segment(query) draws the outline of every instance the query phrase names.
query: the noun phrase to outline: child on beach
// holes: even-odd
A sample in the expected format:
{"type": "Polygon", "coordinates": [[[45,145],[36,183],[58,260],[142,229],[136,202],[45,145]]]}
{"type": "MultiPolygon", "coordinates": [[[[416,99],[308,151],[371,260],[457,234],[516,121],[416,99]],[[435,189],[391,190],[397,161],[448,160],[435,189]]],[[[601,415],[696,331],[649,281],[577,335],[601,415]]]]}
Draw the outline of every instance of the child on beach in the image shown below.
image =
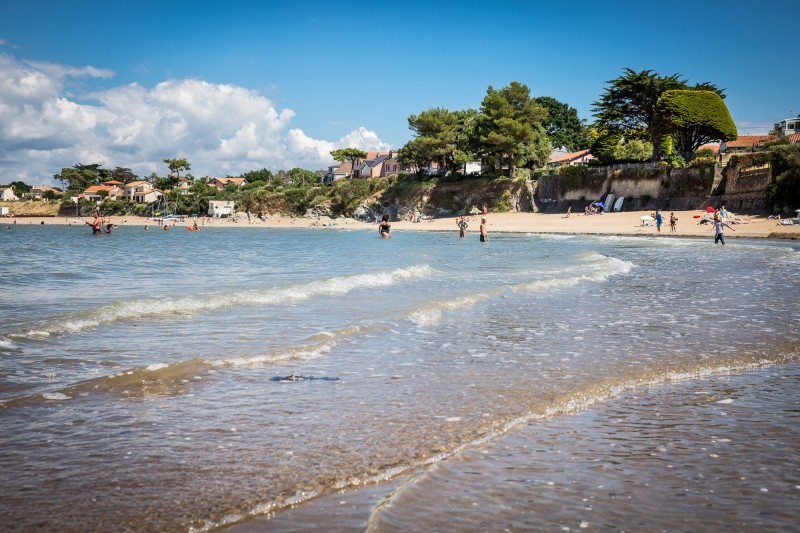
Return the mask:
{"type": "Polygon", "coordinates": [[[677,218],[674,212],[672,212],[670,218],[670,226],[671,232],[676,232],[676,224],[678,219],[677,218]]]}

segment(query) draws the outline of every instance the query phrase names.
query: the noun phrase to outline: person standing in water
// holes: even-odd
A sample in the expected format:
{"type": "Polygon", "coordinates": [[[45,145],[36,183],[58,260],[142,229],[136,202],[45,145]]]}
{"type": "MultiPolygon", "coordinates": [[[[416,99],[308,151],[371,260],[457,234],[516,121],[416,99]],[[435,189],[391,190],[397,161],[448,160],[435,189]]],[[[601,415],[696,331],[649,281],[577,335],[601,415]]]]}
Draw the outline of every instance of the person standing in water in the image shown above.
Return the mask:
{"type": "Polygon", "coordinates": [[[723,227],[728,227],[732,231],[736,232],[731,226],[721,220],[721,218],[715,218],[713,225],[715,229],[715,244],[720,241],[723,246],[725,243],[723,232],[723,227]]]}
{"type": "Polygon", "coordinates": [[[459,237],[463,238],[466,236],[466,232],[468,225],[468,224],[466,220],[463,216],[458,220],[457,221],[457,225],[459,228],[459,237]]]}
{"type": "Polygon", "coordinates": [[[481,219],[480,230],[480,242],[487,242],[489,241],[488,234],[486,226],[487,221],[486,217],[482,217],[481,219]]]}
{"type": "Polygon", "coordinates": [[[91,222],[85,222],[92,227],[92,235],[101,234],[102,230],[101,228],[102,222],[99,212],[95,211],[94,214],[94,220],[91,222]]]}
{"type": "Polygon", "coordinates": [[[388,214],[384,214],[381,221],[379,225],[379,233],[382,238],[390,238],[390,231],[389,216],[388,214]]]}

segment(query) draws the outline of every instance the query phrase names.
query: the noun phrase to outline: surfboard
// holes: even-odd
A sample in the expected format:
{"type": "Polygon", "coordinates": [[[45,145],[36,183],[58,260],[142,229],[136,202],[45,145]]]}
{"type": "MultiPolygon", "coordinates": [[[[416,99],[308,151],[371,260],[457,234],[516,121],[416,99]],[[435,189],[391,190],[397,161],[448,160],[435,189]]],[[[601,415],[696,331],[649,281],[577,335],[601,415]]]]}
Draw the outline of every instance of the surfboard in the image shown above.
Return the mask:
{"type": "Polygon", "coordinates": [[[621,211],[622,205],[623,205],[624,197],[619,197],[614,204],[613,209],[613,211],[617,212],[621,211]]]}
{"type": "Polygon", "coordinates": [[[607,206],[605,210],[606,212],[610,212],[611,211],[614,204],[615,195],[613,193],[609,193],[606,198],[604,203],[607,206]]]}

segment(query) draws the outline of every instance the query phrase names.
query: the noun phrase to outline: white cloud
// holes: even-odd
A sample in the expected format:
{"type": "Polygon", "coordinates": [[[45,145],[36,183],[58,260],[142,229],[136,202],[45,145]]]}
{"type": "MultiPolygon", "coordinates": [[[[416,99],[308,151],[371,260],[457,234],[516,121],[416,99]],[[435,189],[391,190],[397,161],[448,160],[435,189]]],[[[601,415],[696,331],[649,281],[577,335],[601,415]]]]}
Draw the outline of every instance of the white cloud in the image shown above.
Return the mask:
{"type": "Polygon", "coordinates": [[[84,78],[110,79],[114,72],[93,67],[77,67],[41,62],[20,62],[12,56],[0,54],[0,183],[21,179],[32,185],[52,183],[51,176],[68,165],[98,163],[108,168],[128,167],[141,176],[166,172],[163,158],[182,157],[190,161],[193,175],[235,175],[260,168],[285,169],[300,167],[310,169],[323,168],[332,162],[330,150],[351,146],[366,150],[387,150],[391,147],[382,141],[376,133],[361,127],[334,141],[314,139],[289,125],[295,114],[290,108],[280,110],[267,98],[254,91],[238,86],[191,79],[163,81],[150,90],[135,83],[77,96],[68,95],[65,86],[69,79],[84,78]]]}

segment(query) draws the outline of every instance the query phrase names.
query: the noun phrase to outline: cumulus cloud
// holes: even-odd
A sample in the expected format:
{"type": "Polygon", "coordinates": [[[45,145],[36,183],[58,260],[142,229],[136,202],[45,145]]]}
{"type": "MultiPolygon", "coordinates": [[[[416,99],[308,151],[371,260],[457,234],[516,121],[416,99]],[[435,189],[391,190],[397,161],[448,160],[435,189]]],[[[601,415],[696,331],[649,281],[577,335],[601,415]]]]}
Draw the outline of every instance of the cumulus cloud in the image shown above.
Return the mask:
{"type": "Polygon", "coordinates": [[[138,84],[121,85],[77,96],[67,93],[65,86],[69,80],[86,78],[111,79],[113,71],[88,66],[82,67],[18,60],[12,56],[0,54],[0,183],[21,179],[33,185],[51,183],[51,176],[68,165],[98,163],[108,168],[128,167],[141,176],[156,172],[164,174],[163,158],[183,157],[191,161],[194,175],[225,176],[262,168],[323,168],[332,162],[330,150],[351,146],[366,150],[387,150],[391,148],[374,132],[361,127],[334,141],[314,139],[290,125],[295,113],[290,109],[279,109],[267,98],[252,90],[229,84],[215,84],[196,79],[168,80],[149,89],[138,84]]]}

